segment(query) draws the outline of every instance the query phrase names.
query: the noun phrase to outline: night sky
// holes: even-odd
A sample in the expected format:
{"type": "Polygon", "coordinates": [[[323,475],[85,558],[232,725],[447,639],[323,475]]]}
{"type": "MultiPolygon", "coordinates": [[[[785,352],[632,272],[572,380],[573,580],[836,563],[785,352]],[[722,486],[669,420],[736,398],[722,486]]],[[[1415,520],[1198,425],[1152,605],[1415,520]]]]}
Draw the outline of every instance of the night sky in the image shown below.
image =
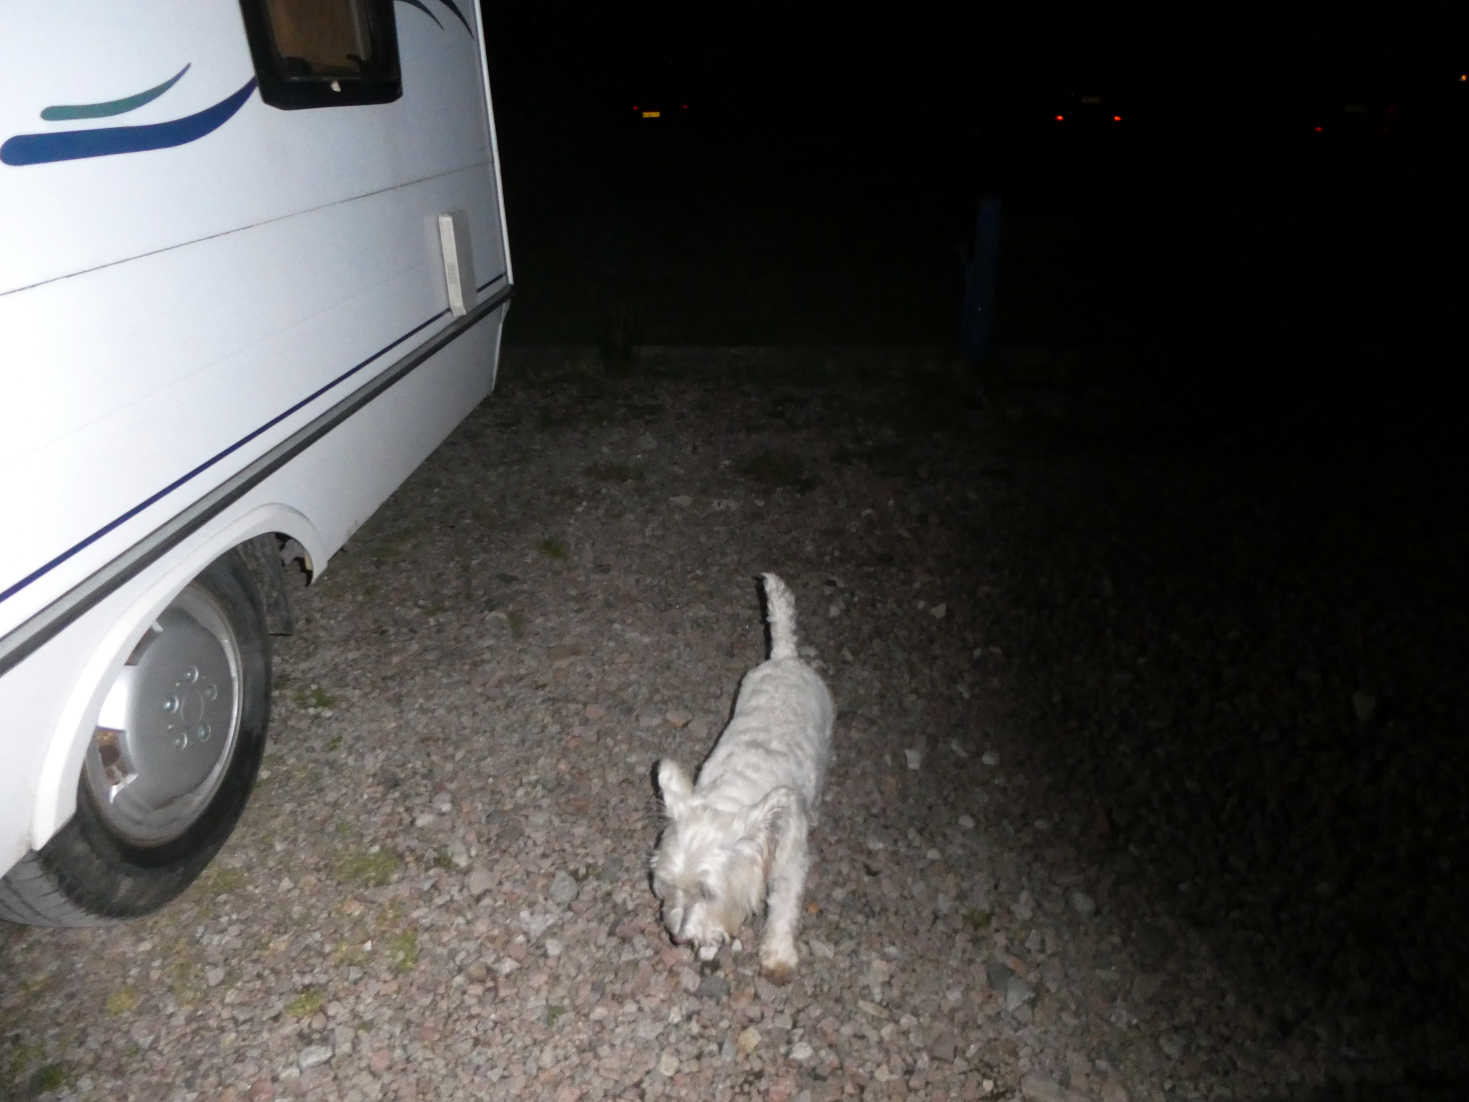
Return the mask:
{"type": "Polygon", "coordinates": [[[901,343],[954,347],[965,274],[953,258],[970,247],[981,196],[1004,197],[1008,246],[999,259],[998,345],[1107,340],[1187,345],[1196,378],[1258,338],[1422,346],[1440,338],[1456,303],[1433,271],[1465,229],[1452,163],[1466,127],[1466,5],[1439,0],[1374,11],[1332,5],[1100,6],[967,7],[963,12],[903,4],[861,15],[764,1],[721,10],[686,5],[592,6],[562,1],[498,6],[489,47],[519,293],[507,339],[586,344],[595,340],[595,297],[639,296],[638,285],[677,284],[679,294],[632,305],[647,317],[647,344],[901,343]],[[667,138],[633,126],[632,106],[651,94],[690,102],[693,126],[667,138]],[[1098,93],[1126,122],[1102,135],[1054,117],[1098,93]],[[1074,219],[1046,274],[1034,269],[1047,247],[1026,237],[1056,228],[1023,220],[1031,215],[1074,219]],[[737,305],[777,284],[801,314],[781,318],[737,305]],[[697,302],[698,272],[745,273],[742,283],[711,283],[697,302]],[[869,303],[861,287],[881,281],[885,299],[869,303]],[[577,292],[604,269],[617,280],[577,292]],[[790,288],[791,271],[810,273],[804,286],[790,288]]]}

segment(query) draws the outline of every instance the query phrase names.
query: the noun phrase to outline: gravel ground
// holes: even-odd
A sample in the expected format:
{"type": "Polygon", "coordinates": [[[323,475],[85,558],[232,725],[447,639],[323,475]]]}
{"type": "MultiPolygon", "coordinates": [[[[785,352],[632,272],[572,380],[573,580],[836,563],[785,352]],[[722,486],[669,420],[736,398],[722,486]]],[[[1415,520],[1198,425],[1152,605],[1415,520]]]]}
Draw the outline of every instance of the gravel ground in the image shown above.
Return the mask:
{"type": "Polygon", "coordinates": [[[1459,1097],[1466,1080],[1463,921],[1456,890],[1466,835],[1459,669],[1465,611],[1437,591],[1464,563],[1464,534],[1418,513],[1448,475],[1419,468],[1410,493],[1379,458],[1344,479],[1341,461],[1220,460],[1220,449],[1159,455],[1013,402],[974,410],[944,373],[898,357],[668,353],[610,372],[593,357],[509,350],[498,390],[297,598],[298,634],[278,642],[272,743],[253,805],[219,859],[179,901],[152,919],[94,931],[0,930],[0,1095],[114,1099],[863,1098],[1130,1100],[1459,1097]],[[796,980],[779,988],[758,979],[754,929],[704,970],[661,933],[645,870],[658,825],[649,769],[665,753],[694,766],[720,730],[741,674],[763,656],[755,574],[775,569],[797,593],[801,635],[837,697],[836,756],[818,829],[796,980]],[[1413,551],[1381,535],[1417,523],[1413,551]]]}

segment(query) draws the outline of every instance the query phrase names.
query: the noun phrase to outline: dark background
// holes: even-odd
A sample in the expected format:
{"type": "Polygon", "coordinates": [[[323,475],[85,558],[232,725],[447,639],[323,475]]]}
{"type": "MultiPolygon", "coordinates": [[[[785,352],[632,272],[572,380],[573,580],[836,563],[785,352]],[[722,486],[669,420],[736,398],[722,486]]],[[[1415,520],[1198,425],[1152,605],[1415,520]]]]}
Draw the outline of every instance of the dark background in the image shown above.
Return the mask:
{"type": "Polygon", "coordinates": [[[1090,358],[1126,392],[1147,392],[1232,418],[1267,385],[1286,403],[1329,390],[1348,408],[1369,398],[1393,349],[1412,356],[1392,369],[1411,376],[1415,397],[1439,385],[1441,345],[1451,338],[1464,219],[1456,157],[1465,132],[1465,6],[1428,2],[1402,8],[1255,4],[1199,9],[1081,5],[939,12],[934,5],[896,5],[867,14],[761,2],[725,10],[663,4],[621,7],[554,2],[500,6],[492,15],[491,61],[518,291],[506,338],[513,343],[592,344],[623,336],[636,344],[923,345],[957,353],[964,266],[980,195],[1000,195],[1005,205],[990,372],[1004,372],[1007,348],[1107,348],[1090,358]],[[1054,125],[1068,92],[1100,93],[1125,123],[1109,129],[1054,125]],[[660,94],[689,105],[687,126],[639,125],[633,104],[660,94]]]}
{"type": "MultiPolygon", "coordinates": [[[[1438,1043],[1469,1022],[1469,915],[1461,885],[1469,844],[1463,653],[1466,521],[1462,314],[1466,230],[1462,159],[1469,115],[1469,4],[1432,2],[1388,8],[1294,4],[1000,7],[957,14],[918,4],[811,14],[792,4],[587,10],[574,3],[523,3],[492,13],[491,61],[515,280],[508,344],[597,347],[611,368],[646,345],[893,349],[893,362],[959,363],[966,262],[982,197],[998,197],[1003,211],[991,346],[955,394],[916,393],[893,447],[903,457],[940,435],[962,457],[975,429],[954,407],[999,410],[999,436],[1038,389],[1079,417],[1023,420],[1019,450],[1072,459],[1075,490],[1016,489],[1035,525],[1001,571],[1022,675],[1014,687],[1041,702],[1032,732],[1158,868],[1160,898],[1185,878],[1203,886],[1184,908],[1261,972],[1302,977],[1318,1007],[1345,1007],[1383,1050],[1404,1054],[1406,1097],[1463,1097],[1463,1054],[1438,1043]],[[1254,704],[1240,716],[1154,736],[1099,679],[1120,639],[1145,639],[1161,693],[1183,711],[1209,711],[1213,681],[1236,683],[1254,704]],[[1094,613],[1089,581],[1102,563],[1128,582],[1114,620],[1094,613]],[[685,125],[643,125],[648,97],[689,108],[685,125]],[[1090,126],[1073,94],[1101,94],[1108,110],[1090,126]],[[1166,759],[1188,776],[1177,785],[1136,763],[1166,759]],[[1348,714],[1359,689],[1383,702],[1372,719],[1348,714]],[[1307,682],[1336,703],[1324,712],[1299,701],[1307,682]],[[1127,791],[1142,792],[1149,807],[1124,825],[1127,791]],[[1102,730],[1088,757],[1073,732],[1102,730]],[[1308,889],[1326,878],[1344,886],[1328,898],[1308,889]],[[1241,860],[1235,843],[1248,836],[1262,848],[1241,860]]],[[[1282,1039],[1311,1019],[1276,1002],[1282,1039]]],[[[988,529],[974,544],[976,563],[994,550],[988,529]]],[[[640,385],[626,362],[608,385],[640,385]]]]}

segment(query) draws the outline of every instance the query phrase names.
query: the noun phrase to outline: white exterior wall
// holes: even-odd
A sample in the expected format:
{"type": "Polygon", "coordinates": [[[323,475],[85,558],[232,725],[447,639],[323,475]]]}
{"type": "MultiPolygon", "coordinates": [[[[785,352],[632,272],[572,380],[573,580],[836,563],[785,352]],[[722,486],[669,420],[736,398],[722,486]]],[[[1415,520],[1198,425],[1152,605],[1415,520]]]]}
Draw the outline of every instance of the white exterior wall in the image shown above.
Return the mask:
{"type": "MultiPolygon", "coordinates": [[[[264,104],[256,90],[212,132],[174,147],[30,164],[0,163],[0,599],[0,670],[8,650],[73,587],[107,575],[121,555],[426,342],[451,329],[435,217],[454,208],[467,213],[479,302],[504,297],[510,277],[476,5],[456,0],[472,31],[440,0],[423,0],[438,22],[410,4],[395,3],[404,95],[390,104],[283,111],[264,104]]],[[[0,677],[0,873],[68,818],[100,688],[152,616],[217,554],[262,531],[284,531],[307,546],[315,571],[493,385],[503,304],[295,458],[0,677]]],[[[0,45],[0,161],[16,136],[167,123],[203,111],[245,88],[255,73],[237,5],[183,0],[131,6],[72,0],[17,10],[0,45]],[[39,116],[45,106],[110,102],[167,81],[187,65],[187,72],[155,100],[115,117],[52,121],[39,116]]]]}

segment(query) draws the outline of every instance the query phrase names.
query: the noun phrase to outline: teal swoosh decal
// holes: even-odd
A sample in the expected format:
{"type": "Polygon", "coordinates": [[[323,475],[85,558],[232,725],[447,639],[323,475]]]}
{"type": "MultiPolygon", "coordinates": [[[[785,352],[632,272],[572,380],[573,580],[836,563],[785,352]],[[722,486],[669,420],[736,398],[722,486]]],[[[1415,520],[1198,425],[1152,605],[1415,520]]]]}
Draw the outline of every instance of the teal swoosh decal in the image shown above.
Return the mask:
{"type": "Polygon", "coordinates": [[[166,81],[152,88],[128,97],[102,103],[79,105],[60,105],[48,106],[41,111],[41,119],[49,121],[71,120],[114,116],[129,112],[150,102],[168,91],[189,69],[190,65],[186,64],[178,73],[166,81]]]}
{"type": "Polygon", "coordinates": [[[0,163],[16,166],[151,150],[182,145],[203,137],[221,126],[233,116],[255,90],[257,80],[252,77],[244,86],[221,101],[193,115],[152,125],[107,127],[40,134],[25,134],[13,136],[0,145],[0,163]]]}

